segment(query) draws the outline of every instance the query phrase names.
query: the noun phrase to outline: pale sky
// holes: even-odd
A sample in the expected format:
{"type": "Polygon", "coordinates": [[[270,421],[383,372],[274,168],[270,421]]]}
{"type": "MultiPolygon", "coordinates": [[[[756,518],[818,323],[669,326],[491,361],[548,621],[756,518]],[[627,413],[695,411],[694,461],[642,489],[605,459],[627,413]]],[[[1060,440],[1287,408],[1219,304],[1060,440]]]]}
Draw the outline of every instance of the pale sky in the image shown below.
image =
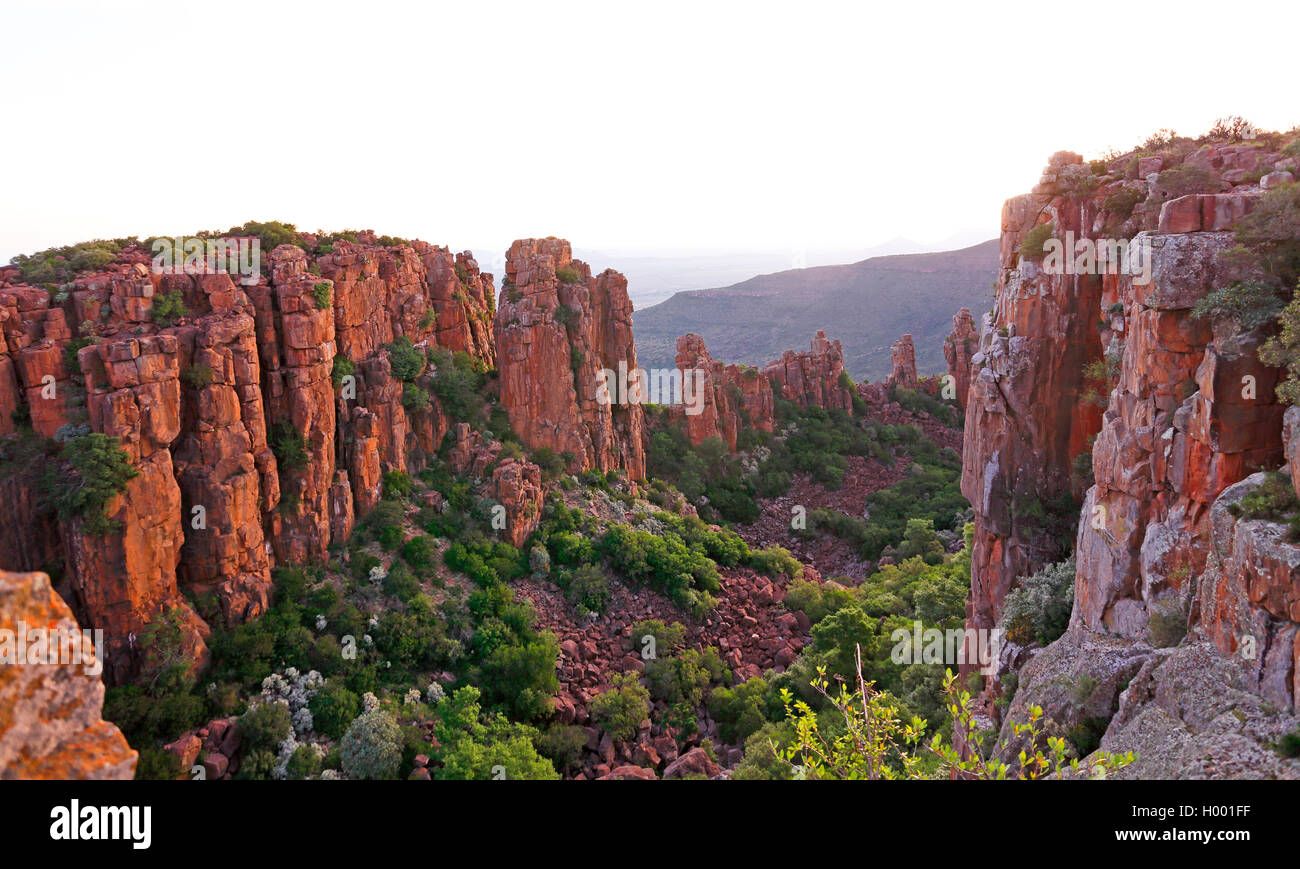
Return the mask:
{"type": "Polygon", "coordinates": [[[364,228],[474,250],[486,265],[515,237],[559,235],[582,247],[658,253],[864,248],[899,236],[930,244],[961,235],[995,236],[1001,201],[1032,186],[1052,151],[1131,148],[1159,127],[1199,135],[1219,116],[1238,113],[1267,129],[1300,125],[1295,69],[1296,3],[921,3],[502,2],[114,3],[5,0],[0,9],[0,102],[5,112],[0,148],[0,263],[19,253],[95,238],[222,229],[249,219],[285,219],[304,229],[364,228]]]}

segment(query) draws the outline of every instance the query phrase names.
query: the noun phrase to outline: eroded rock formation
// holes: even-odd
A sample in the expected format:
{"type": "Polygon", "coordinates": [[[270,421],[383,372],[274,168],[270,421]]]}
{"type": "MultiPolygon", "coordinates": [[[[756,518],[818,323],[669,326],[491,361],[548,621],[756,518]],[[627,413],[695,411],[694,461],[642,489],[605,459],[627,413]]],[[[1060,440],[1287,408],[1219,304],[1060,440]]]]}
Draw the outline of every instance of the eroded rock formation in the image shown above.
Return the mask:
{"type": "MultiPolygon", "coordinates": [[[[59,588],[85,626],[105,630],[105,680],[129,678],[138,664],[138,637],[161,613],[174,612],[197,668],[204,664],[208,620],[235,625],[266,611],[275,563],[323,560],[331,543],[342,541],[377,502],[385,470],[417,470],[436,454],[451,423],[435,399],[403,403],[405,384],[393,375],[385,346],[402,336],[421,352],[462,353],[488,368],[495,362],[492,276],[481,272],[473,256],[420,242],[380,241],[369,231],[319,244],[312,235],[262,253],[262,273],[233,277],[224,271],[155,269],[143,248],[128,247],[102,269],[80,274],[56,292],[24,285],[18,268],[0,268],[0,436],[8,435],[0,508],[0,568],[62,568],[59,588]],[[95,431],[117,438],[137,474],[106,507],[105,518],[121,533],[93,534],[79,515],[58,519],[44,505],[42,469],[57,458],[57,442],[95,431]]],[[[525,472],[518,487],[503,479],[498,489],[522,518],[536,498],[525,472]]],[[[589,329],[600,348],[616,343],[619,329],[589,329]]],[[[426,395],[438,369],[431,360],[416,382],[426,395]]],[[[596,293],[604,300],[618,295],[604,277],[596,293]]]]}
{"type": "Polygon", "coordinates": [[[733,452],[737,446],[737,433],[745,427],[770,432],[774,425],[774,406],[771,382],[753,367],[723,363],[712,359],[701,336],[691,333],[678,338],[675,363],[679,372],[699,372],[701,394],[698,400],[699,413],[690,413],[684,404],[670,406],[672,417],[681,420],[692,444],[698,445],[710,437],[720,437],[733,452]]]}
{"type": "Polygon", "coordinates": [[[817,406],[849,412],[852,408],[852,390],[846,381],[842,349],[839,341],[828,339],[824,330],[818,330],[811,343],[810,350],[801,352],[787,350],[780,359],[768,363],[761,370],[764,379],[777,381],[781,384],[782,397],[801,407],[817,406]]]}
{"type": "Polygon", "coordinates": [[[887,386],[895,386],[908,389],[915,389],[918,380],[916,367],[914,343],[911,334],[905,334],[891,345],[891,372],[886,381],[887,386]]]}
{"type": "Polygon", "coordinates": [[[570,243],[560,238],[518,240],[510,247],[495,326],[501,401],[517,434],[530,449],[546,447],[565,458],[570,470],[623,470],[633,479],[644,479],[643,410],[639,403],[622,401],[617,380],[636,377],[637,365],[631,327],[632,308],[623,276],[611,270],[592,277],[588,265],[572,258],[570,243]],[[614,378],[600,377],[600,371],[614,372],[614,378]]]}
{"type": "Polygon", "coordinates": [[[944,351],[948,371],[957,401],[964,412],[967,403],[972,369],[972,359],[979,341],[979,335],[969,308],[962,308],[953,318],[953,330],[945,340],[944,351]]]}

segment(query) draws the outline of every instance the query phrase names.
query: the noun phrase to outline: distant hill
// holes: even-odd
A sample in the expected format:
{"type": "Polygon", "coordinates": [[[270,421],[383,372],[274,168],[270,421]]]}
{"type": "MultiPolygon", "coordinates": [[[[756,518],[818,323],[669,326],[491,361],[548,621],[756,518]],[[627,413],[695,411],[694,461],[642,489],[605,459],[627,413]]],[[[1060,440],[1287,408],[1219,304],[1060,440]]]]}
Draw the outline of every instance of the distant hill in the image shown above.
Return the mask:
{"type": "Polygon", "coordinates": [[[812,267],[758,276],[725,288],[683,292],[634,314],[634,329],[639,363],[646,367],[671,367],[677,337],[690,331],[702,335],[714,359],[760,365],[778,357],[785,349],[806,350],[815,331],[820,328],[842,343],[847,369],[856,380],[878,380],[889,372],[889,344],[906,332],[914,336],[919,373],[930,374],[947,370],[941,344],[951,329],[953,314],[966,305],[978,319],[991,305],[999,244],[994,239],[962,250],[877,257],[846,265],[812,267]]]}

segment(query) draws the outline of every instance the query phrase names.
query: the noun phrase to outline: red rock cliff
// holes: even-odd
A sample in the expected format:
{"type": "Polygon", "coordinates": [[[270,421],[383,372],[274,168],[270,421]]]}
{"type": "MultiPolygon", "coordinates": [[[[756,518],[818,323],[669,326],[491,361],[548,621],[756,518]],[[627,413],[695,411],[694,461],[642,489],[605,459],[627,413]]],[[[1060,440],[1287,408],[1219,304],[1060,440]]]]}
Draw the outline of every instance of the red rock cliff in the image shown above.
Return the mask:
{"type": "Polygon", "coordinates": [[[616,383],[609,383],[609,401],[602,400],[600,371],[636,372],[637,364],[631,326],[632,307],[623,276],[611,270],[593,277],[587,264],[573,259],[570,244],[560,238],[516,240],[507,254],[506,271],[495,324],[501,401],[516,432],[530,449],[546,447],[569,457],[570,470],[623,470],[633,479],[644,479],[643,410],[639,403],[619,403],[616,383]]]}

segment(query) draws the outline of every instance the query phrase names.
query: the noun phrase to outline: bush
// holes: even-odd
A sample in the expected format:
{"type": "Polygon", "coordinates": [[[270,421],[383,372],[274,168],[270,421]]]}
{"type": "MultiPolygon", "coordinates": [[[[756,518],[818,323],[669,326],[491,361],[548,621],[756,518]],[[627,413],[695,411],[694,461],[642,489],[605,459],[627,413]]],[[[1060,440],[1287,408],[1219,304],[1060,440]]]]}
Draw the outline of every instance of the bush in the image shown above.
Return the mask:
{"type": "Polygon", "coordinates": [[[406,541],[402,548],[402,555],[406,562],[415,570],[423,574],[429,572],[435,565],[437,557],[437,549],[431,536],[421,535],[406,541]]]}
{"type": "Polygon", "coordinates": [[[723,740],[734,745],[741,744],[753,733],[759,730],[767,721],[765,711],[768,688],[767,682],[759,677],[754,677],[733,688],[722,687],[714,688],[709,701],[709,711],[718,724],[719,734],[723,740]]]}
{"type": "Polygon", "coordinates": [[[1026,233],[1021,243],[1020,252],[1023,258],[1030,261],[1041,261],[1045,255],[1045,243],[1053,236],[1054,228],[1051,222],[1044,224],[1038,224],[1026,233]]]}
{"type": "Polygon", "coordinates": [[[349,779],[392,779],[396,777],[402,754],[403,739],[401,730],[395,718],[379,706],[358,716],[352,723],[342,738],[340,745],[342,770],[349,779]]]}
{"type": "Polygon", "coordinates": [[[1184,604],[1172,595],[1153,604],[1149,613],[1147,626],[1149,639],[1152,645],[1158,648],[1169,648],[1177,646],[1185,637],[1188,627],[1188,613],[1184,604]]]}
{"type": "Polygon", "coordinates": [[[334,357],[332,365],[331,378],[335,386],[341,385],[344,377],[354,374],[355,364],[346,356],[339,354],[334,357]]]}
{"type": "Polygon", "coordinates": [[[591,564],[581,564],[566,577],[564,585],[567,601],[576,607],[595,613],[605,613],[610,597],[610,579],[598,566],[591,564]]]}
{"type": "Polygon", "coordinates": [[[150,311],[151,319],[161,327],[165,328],[173,325],[182,318],[189,316],[189,312],[185,304],[180,290],[173,290],[155,296],[150,311]]]}
{"type": "Polygon", "coordinates": [[[268,443],[277,459],[278,466],[281,471],[291,471],[303,469],[308,465],[310,458],[305,437],[289,420],[274,423],[268,443]]]}
{"type": "Polygon", "coordinates": [[[413,489],[413,482],[411,477],[408,473],[401,471],[387,471],[382,476],[383,493],[384,499],[404,498],[410,495],[413,489]]]}
{"type": "Polygon", "coordinates": [[[1233,316],[1242,330],[1252,330],[1274,319],[1282,310],[1284,305],[1273,289],[1263,283],[1251,281],[1234,283],[1226,288],[1211,291],[1196,303],[1192,310],[1192,317],[1196,318],[1233,316]]]}
{"type": "Polygon", "coordinates": [[[101,536],[113,532],[118,525],[106,516],[105,509],[109,502],[124,491],[128,482],[139,474],[138,469],[132,466],[128,454],[118,446],[118,439],[99,433],[91,433],[72,438],[64,443],[61,455],[67,467],[46,474],[46,487],[61,519],[79,517],[83,519],[89,532],[101,536]]]}
{"type": "Polygon", "coordinates": [[[199,363],[185,367],[180,374],[181,381],[191,388],[197,390],[205,388],[213,382],[214,374],[210,366],[205,363],[199,363]]]}
{"type": "Polygon", "coordinates": [[[620,740],[631,739],[638,731],[642,721],[648,718],[650,709],[650,692],[640,684],[638,675],[634,672],[614,673],[610,678],[611,688],[594,696],[590,702],[591,713],[596,722],[614,738],[620,740]]]}
{"type": "Polygon", "coordinates": [[[283,703],[268,702],[259,704],[249,709],[238,721],[238,729],[240,736],[242,749],[245,753],[263,750],[275,753],[280,745],[292,732],[291,720],[289,707],[283,703]]]}
{"type": "Polygon", "coordinates": [[[581,275],[577,269],[569,267],[562,267],[555,270],[556,277],[559,282],[565,284],[573,284],[578,283],[581,279],[581,275]]]}
{"type": "Polygon", "coordinates": [[[318,310],[325,310],[330,308],[332,300],[332,282],[322,281],[314,284],[311,294],[318,310]]]}
{"type": "Polygon", "coordinates": [[[317,689],[309,702],[309,708],[313,717],[313,729],[335,739],[342,737],[349,725],[356,717],[361,709],[361,700],[354,692],[350,691],[339,678],[330,678],[324,685],[317,689]]]}
{"type": "Polygon", "coordinates": [[[793,557],[789,550],[779,546],[774,545],[761,550],[754,550],[750,552],[747,561],[748,565],[755,570],[774,578],[781,576],[796,578],[802,575],[803,568],[801,563],[793,557]]]}
{"type": "Polygon", "coordinates": [[[400,336],[386,346],[393,376],[402,381],[411,382],[423,372],[425,365],[425,358],[406,336],[400,336]]]}
{"type": "Polygon", "coordinates": [[[1064,633],[1068,626],[1074,599],[1075,564],[1072,558],[1057,564],[1050,565],[1031,575],[1020,579],[1018,587],[1006,596],[1001,624],[1007,638],[1018,645],[1027,645],[1034,641],[1046,646],[1064,633]]]}
{"type": "Polygon", "coordinates": [[[653,619],[637,621],[632,626],[629,636],[629,644],[633,651],[640,652],[645,646],[645,637],[653,637],[656,656],[667,653],[681,646],[685,639],[686,632],[684,626],[676,622],[669,624],[653,619]]]}

